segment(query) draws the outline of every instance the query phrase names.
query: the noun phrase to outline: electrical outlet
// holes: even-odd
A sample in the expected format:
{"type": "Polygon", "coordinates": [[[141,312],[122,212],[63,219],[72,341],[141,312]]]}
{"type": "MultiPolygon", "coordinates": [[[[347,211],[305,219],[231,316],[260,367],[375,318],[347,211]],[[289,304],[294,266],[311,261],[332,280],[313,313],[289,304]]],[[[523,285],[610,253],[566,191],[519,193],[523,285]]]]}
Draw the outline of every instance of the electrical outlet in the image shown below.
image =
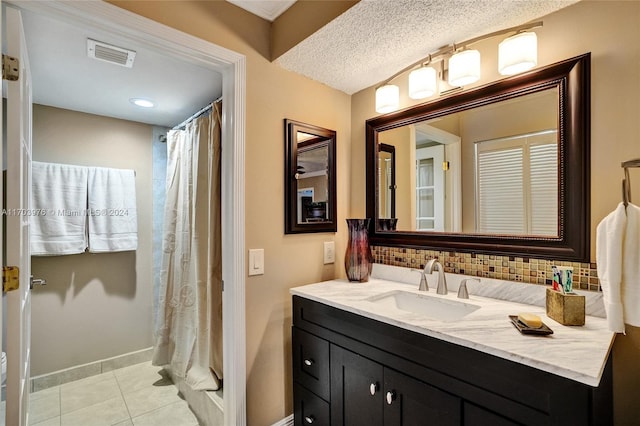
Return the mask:
{"type": "Polygon", "coordinates": [[[335,262],[335,245],[334,241],[330,241],[328,242],[324,242],[324,264],[331,264],[335,262]]]}

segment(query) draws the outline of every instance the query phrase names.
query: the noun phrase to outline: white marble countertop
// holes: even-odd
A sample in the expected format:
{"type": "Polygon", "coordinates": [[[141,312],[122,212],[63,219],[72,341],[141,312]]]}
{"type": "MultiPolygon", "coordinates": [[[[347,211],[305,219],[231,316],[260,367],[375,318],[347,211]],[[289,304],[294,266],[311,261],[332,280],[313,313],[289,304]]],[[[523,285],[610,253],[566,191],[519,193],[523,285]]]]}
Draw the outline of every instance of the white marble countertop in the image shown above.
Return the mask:
{"type": "MultiPolygon", "coordinates": [[[[544,301],[545,286],[540,286],[483,279],[481,283],[468,282],[470,298],[466,300],[457,299],[457,288],[461,278],[471,278],[447,273],[449,292],[446,296],[435,293],[435,273],[429,280],[430,292],[418,292],[419,273],[403,268],[378,268],[367,283],[351,283],[346,280],[334,280],[292,288],[290,294],[299,296],[392,325],[500,357],[545,371],[592,386],[598,386],[615,335],[608,330],[605,319],[587,314],[585,326],[563,326],[545,315],[545,305],[539,306],[540,300],[544,301]],[[434,320],[424,315],[375,304],[368,299],[397,290],[415,293],[425,296],[463,302],[480,307],[459,320],[451,321],[434,320]],[[516,315],[522,312],[537,314],[555,332],[549,336],[522,335],[510,322],[508,315],[516,315]],[[520,289],[518,286],[526,286],[524,291],[511,291],[517,301],[519,292],[530,304],[485,297],[493,289],[501,294],[501,299],[506,299],[504,288],[520,289]],[[392,274],[394,281],[388,280],[392,274]]],[[[601,300],[595,292],[587,303],[588,311],[598,314],[601,300]]]]}

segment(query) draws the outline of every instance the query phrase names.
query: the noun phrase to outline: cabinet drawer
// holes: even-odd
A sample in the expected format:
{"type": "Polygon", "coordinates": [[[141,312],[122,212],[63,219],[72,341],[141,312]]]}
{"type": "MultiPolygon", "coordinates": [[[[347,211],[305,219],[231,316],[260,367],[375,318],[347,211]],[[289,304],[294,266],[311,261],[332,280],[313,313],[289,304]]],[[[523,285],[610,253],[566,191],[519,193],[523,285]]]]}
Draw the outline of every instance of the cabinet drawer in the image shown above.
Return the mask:
{"type": "Polygon", "coordinates": [[[293,328],[293,379],[326,401],[329,401],[330,395],[329,368],[329,342],[294,327],[293,328]]]}
{"type": "Polygon", "coordinates": [[[326,426],[330,425],[330,408],[329,404],[297,383],[294,383],[294,426],[326,426]]]}

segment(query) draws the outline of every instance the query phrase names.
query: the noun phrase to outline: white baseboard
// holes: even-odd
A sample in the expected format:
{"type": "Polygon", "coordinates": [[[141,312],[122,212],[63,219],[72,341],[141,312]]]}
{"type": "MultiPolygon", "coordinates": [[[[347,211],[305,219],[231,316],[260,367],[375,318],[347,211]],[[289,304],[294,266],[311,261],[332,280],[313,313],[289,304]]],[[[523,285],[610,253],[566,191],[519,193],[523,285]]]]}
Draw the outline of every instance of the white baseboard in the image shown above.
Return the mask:
{"type": "Polygon", "coordinates": [[[291,415],[273,424],[272,426],[293,426],[294,422],[294,418],[292,413],[291,415]]]}
{"type": "Polygon", "coordinates": [[[151,360],[153,352],[153,348],[147,348],[141,350],[104,359],[81,365],[74,366],[69,368],[37,376],[31,378],[31,392],[35,392],[66,383],[111,371],[140,363],[147,362],[151,360]]]}

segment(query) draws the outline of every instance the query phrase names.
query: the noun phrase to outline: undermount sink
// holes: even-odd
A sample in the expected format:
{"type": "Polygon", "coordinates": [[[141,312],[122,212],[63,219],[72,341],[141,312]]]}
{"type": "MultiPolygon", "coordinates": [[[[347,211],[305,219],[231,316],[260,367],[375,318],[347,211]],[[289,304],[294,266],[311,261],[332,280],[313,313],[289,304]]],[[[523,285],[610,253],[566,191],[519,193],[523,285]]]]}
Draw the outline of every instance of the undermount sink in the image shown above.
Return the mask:
{"type": "Polygon", "coordinates": [[[481,307],[479,306],[455,300],[450,300],[435,296],[429,296],[427,292],[425,295],[398,290],[371,297],[368,301],[380,307],[387,308],[391,308],[423,315],[432,319],[443,321],[453,321],[458,320],[475,311],[481,307]]]}

